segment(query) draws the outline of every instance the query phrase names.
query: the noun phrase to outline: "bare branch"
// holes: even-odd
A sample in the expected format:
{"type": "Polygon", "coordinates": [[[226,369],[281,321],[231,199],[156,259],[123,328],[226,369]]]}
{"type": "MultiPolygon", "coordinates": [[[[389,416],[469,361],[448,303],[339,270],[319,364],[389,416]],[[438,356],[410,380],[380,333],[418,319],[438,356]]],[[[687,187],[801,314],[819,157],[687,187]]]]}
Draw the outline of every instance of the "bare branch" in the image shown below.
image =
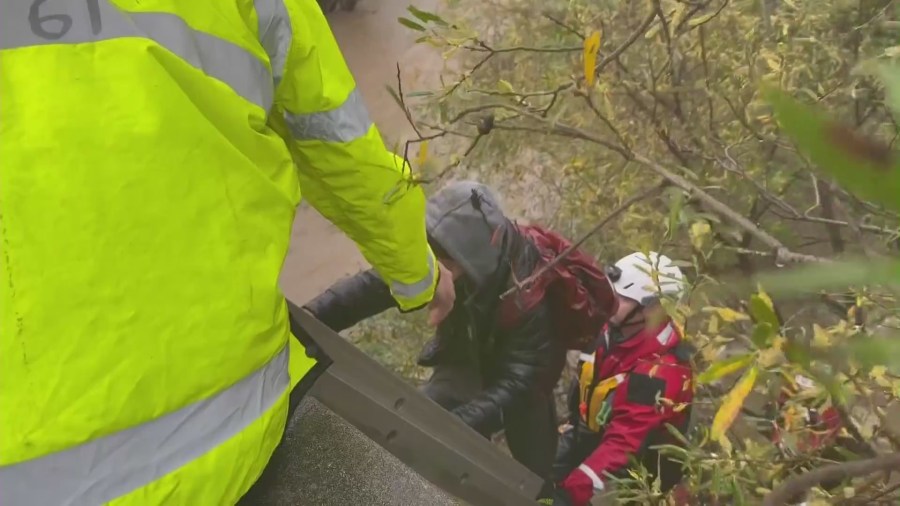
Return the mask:
{"type": "Polygon", "coordinates": [[[783,506],[791,499],[824,482],[847,479],[864,476],[880,471],[888,471],[900,469],[900,452],[869,459],[830,465],[821,467],[789,479],[776,489],[766,495],[761,506],[783,506]]]}
{"type": "Polygon", "coordinates": [[[603,58],[596,66],[594,74],[599,75],[607,65],[614,61],[649,30],[652,23],[656,16],[656,12],[653,12],[647,16],[638,28],[618,47],[611,53],[603,58]]]}
{"type": "Polygon", "coordinates": [[[488,46],[480,41],[478,46],[463,46],[463,49],[478,52],[489,52],[493,54],[498,54],[514,52],[552,53],[559,53],[578,52],[584,49],[580,46],[545,47],[515,46],[495,49],[488,46]]]}
{"type": "Polygon", "coordinates": [[[588,239],[597,233],[607,224],[636,203],[651,197],[657,194],[668,185],[664,182],[630,197],[598,223],[589,231],[549,262],[538,269],[524,280],[516,282],[514,286],[500,295],[501,300],[520,290],[528,287],[547,272],[556,266],[565,258],[584,243],[588,239]]]}
{"type": "Polygon", "coordinates": [[[827,262],[828,260],[820,257],[792,252],[782,242],[693,183],[658,163],[640,154],[632,152],[622,146],[615,145],[589,132],[557,122],[550,122],[540,116],[509,106],[502,105],[496,107],[513,111],[540,122],[547,128],[546,133],[569,136],[589,141],[611,149],[624,157],[637,162],[653,171],[671,183],[683,189],[710,209],[743,229],[752,235],[758,240],[773,250],[776,263],[780,265],[799,262],[827,262]]]}

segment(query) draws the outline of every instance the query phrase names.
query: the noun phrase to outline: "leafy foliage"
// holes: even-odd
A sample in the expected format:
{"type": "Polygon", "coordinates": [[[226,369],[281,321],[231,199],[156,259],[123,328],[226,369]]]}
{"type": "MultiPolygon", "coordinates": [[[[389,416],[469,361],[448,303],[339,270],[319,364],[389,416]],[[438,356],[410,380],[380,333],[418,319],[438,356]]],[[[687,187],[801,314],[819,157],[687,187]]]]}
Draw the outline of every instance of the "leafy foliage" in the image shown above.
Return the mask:
{"type": "MultiPolygon", "coordinates": [[[[895,150],[900,112],[900,15],[891,0],[706,0],[696,1],[528,0],[455,0],[450,14],[442,16],[411,9],[412,18],[400,21],[466,71],[445,80],[445,88],[417,94],[431,98],[414,120],[424,140],[458,152],[444,170],[422,170],[422,181],[436,181],[448,175],[478,177],[506,190],[509,205],[524,219],[543,221],[576,240],[632,197],[662,184],[663,191],[648,192],[587,240],[585,247],[606,263],[634,250],[658,250],[678,259],[693,282],[687,298],[665,306],[697,350],[696,432],[688,435],[688,450],[667,447],[691,469],[689,488],[706,504],[756,503],[776,487],[794,487],[791,476],[835,461],[900,451],[900,339],[900,260],[900,159],[895,150]],[[811,430],[801,421],[810,408],[835,408],[844,424],[838,458],[826,451],[803,449],[811,430]],[[770,430],[777,419],[783,430],[777,445],[770,430]]],[[[897,494],[879,474],[813,490],[813,499],[858,505],[896,500],[897,494]]],[[[620,484],[625,493],[651,505],[663,500],[659,492],[636,477],[620,484]]],[[[402,92],[397,101],[409,111],[402,92]]]]}

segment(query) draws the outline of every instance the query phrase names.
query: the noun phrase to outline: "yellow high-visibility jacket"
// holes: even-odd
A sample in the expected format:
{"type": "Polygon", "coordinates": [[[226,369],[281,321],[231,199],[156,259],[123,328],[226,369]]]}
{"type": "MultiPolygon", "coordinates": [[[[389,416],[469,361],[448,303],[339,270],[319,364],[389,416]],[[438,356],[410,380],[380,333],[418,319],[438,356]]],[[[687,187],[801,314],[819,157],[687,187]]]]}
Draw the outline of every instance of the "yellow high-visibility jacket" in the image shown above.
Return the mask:
{"type": "Polygon", "coordinates": [[[307,200],[354,239],[391,288],[402,309],[417,308],[432,299],[436,278],[435,259],[425,240],[424,194],[409,182],[409,171],[385,148],[315,0],[0,0],[0,505],[9,506],[173,504],[194,506],[234,504],[259,476],[284,430],[289,390],[314,364],[290,333],[286,303],[277,285],[301,188],[307,200]]]}

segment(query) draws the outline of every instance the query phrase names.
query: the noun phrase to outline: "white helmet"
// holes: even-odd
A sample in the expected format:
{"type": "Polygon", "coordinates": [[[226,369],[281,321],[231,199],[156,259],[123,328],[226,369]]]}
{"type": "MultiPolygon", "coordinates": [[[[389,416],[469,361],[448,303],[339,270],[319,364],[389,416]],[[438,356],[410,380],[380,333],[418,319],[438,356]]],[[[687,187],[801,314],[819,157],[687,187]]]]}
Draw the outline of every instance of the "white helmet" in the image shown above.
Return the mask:
{"type": "Polygon", "coordinates": [[[640,252],[635,252],[617,261],[614,266],[607,266],[606,274],[616,292],[621,296],[634,300],[644,306],[648,305],[657,300],[663,295],[675,298],[680,298],[684,291],[685,287],[684,275],[669,257],[653,252],[648,255],[640,252]]]}

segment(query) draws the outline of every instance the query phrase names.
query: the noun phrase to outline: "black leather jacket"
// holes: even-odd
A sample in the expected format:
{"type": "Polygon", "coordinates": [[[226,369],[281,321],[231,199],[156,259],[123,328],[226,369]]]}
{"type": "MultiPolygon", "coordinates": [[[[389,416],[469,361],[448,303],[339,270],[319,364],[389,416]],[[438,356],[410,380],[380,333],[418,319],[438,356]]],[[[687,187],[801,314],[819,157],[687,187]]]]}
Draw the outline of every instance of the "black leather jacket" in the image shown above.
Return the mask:
{"type": "MultiPolygon", "coordinates": [[[[539,251],[510,225],[500,266],[475,294],[468,294],[465,285],[458,283],[456,304],[449,316],[437,327],[435,338],[420,358],[420,364],[428,366],[459,363],[476,365],[484,380],[484,389],[474,400],[453,410],[465,423],[476,428],[487,421],[498,418],[501,410],[537,389],[546,393],[551,391],[557,380],[558,370],[555,358],[564,352],[561,340],[555,339],[547,302],[543,301],[525,314],[510,328],[501,328],[498,312],[499,295],[513,285],[511,273],[516,272],[516,279],[524,279],[535,270],[539,259],[539,251]]],[[[388,288],[372,269],[338,282],[306,306],[309,311],[332,329],[340,331],[350,327],[362,320],[396,306],[388,288]]]]}

